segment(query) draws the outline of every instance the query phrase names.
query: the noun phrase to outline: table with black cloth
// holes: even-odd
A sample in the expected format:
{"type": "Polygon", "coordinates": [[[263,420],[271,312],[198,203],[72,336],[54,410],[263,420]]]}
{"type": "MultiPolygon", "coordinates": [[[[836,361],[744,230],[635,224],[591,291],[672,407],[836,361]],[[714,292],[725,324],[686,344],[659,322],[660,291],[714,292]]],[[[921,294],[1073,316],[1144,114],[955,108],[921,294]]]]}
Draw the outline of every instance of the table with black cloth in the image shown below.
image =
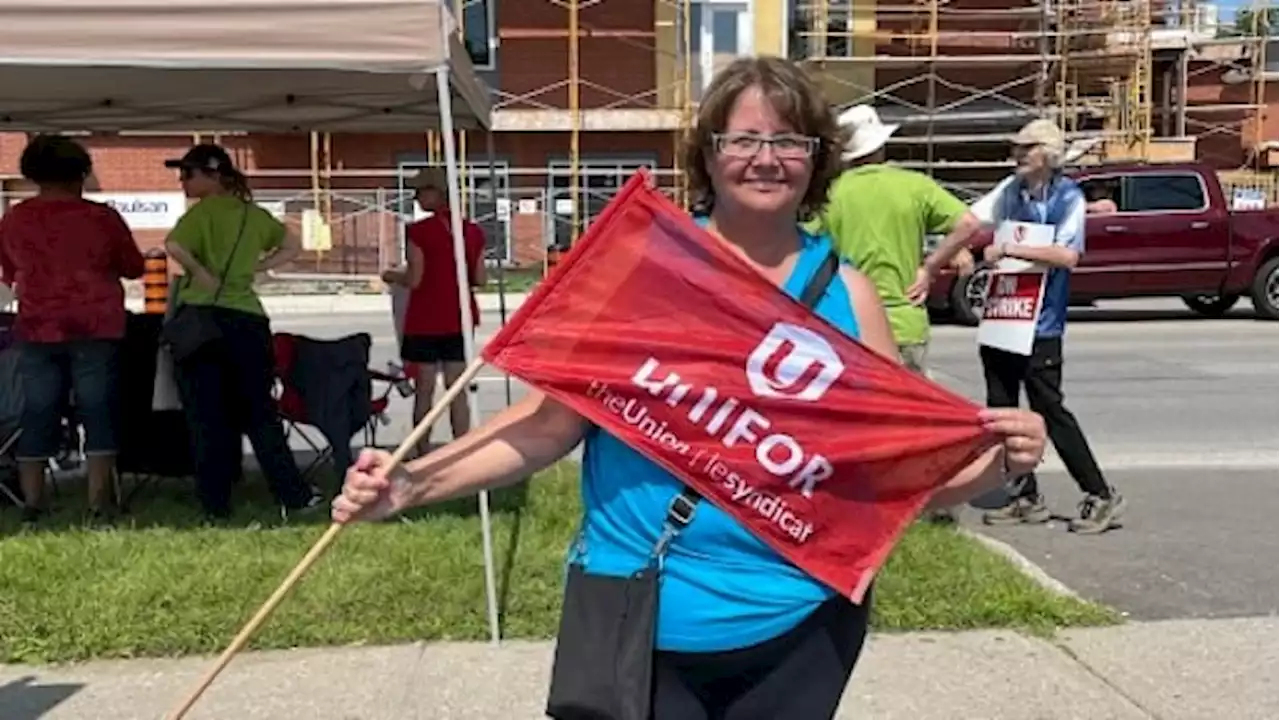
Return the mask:
{"type": "Polygon", "coordinates": [[[155,384],[160,333],[163,315],[128,313],[126,331],[120,354],[120,382],[121,416],[118,432],[119,454],[116,462],[120,473],[182,477],[194,475],[194,468],[185,416],[182,410],[152,411],[152,403],[155,384]]]}

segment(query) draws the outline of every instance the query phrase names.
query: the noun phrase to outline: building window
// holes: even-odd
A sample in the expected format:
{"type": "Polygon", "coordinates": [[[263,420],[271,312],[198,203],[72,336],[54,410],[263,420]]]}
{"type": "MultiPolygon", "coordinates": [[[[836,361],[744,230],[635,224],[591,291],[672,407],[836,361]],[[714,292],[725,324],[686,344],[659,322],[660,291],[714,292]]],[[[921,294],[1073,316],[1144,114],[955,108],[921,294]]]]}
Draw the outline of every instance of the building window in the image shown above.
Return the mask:
{"type": "MultiPolygon", "coordinates": [[[[579,212],[578,217],[581,229],[585,230],[636,171],[644,167],[655,167],[656,158],[624,159],[585,158],[580,161],[577,176],[579,212]]],[[[573,237],[573,200],[571,191],[572,177],[569,163],[565,161],[552,161],[548,167],[548,191],[551,201],[551,210],[548,214],[547,245],[565,250],[571,245],[573,237]]]]}
{"type": "Polygon", "coordinates": [[[853,31],[852,10],[846,6],[828,6],[825,13],[817,12],[817,3],[799,3],[789,0],[789,24],[787,35],[787,54],[790,59],[797,61],[822,57],[849,57],[853,55],[851,35],[853,31]],[[825,34],[820,26],[820,19],[825,15],[826,25],[825,34]]]}
{"type": "Polygon", "coordinates": [[[712,22],[711,34],[712,42],[712,53],[717,54],[730,54],[736,56],[740,50],[738,33],[739,13],[730,9],[730,11],[711,12],[712,22]]]}
{"type": "Polygon", "coordinates": [[[740,0],[699,0],[690,5],[690,31],[692,62],[692,73],[691,82],[694,99],[700,99],[702,92],[717,72],[740,56],[752,55],[754,45],[749,4],[740,0]]]}
{"type": "Polygon", "coordinates": [[[494,67],[494,49],[496,44],[494,29],[494,16],[491,0],[464,0],[462,21],[463,29],[463,38],[473,65],[482,69],[494,67]]]}

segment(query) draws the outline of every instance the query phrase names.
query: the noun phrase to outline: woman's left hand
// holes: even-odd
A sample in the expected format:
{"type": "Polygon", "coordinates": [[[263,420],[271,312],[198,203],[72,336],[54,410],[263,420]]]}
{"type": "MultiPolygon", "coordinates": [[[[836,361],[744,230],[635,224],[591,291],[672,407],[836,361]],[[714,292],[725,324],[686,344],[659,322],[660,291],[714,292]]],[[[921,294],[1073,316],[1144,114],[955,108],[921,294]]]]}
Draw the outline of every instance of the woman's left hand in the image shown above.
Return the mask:
{"type": "Polygon", "coordinates": [[[1037,413],[1031,411],[1013,408],[989,408],[981,412],[980,417],[983,428],[1002,437],[1005,451],[1008,471],[1012,476],[1019,476],[1034,471],[1043,459],[1046,442],[1046,428],[1043,418],[1037,413]]]}

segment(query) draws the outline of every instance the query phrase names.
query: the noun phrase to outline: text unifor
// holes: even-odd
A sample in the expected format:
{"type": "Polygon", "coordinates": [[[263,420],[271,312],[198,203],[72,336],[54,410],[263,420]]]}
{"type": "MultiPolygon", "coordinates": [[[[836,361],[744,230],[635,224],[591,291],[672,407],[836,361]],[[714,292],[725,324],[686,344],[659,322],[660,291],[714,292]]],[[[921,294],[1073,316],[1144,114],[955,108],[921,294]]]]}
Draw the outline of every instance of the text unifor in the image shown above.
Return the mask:
{"type": "Polygon", "coordinates": [[[790,486],[798,489],[805,498],[811,497],[817,483],[830,477],[833,469],[829,461],[821,455],[808,455],[794,438],[784,433],[765,433],[771,426],[771,422],[757,411],[742,405],[735,398],[727,398],[720,402],[718,389],[710,386],[702,388],[700,393],[693,393],[694,386],[690,383],[682,383],[679,375],[668,371],[662,379],[657,379],[660,362],[651,357],[633,375],[632,382],[675,409],[691,396],[697,399],[688,403],[687,418],[730,449],[742,441],[754,446],[756,459],[760,466],[775,476],[787,478],[790,486]]]}
{"type": "MultiPolygon", "coordinates": [[[[753,444],[755,460],[770,474],[784,478],[806,498],[811,497],[815,486],[833,474],[832,464],[819,454],[807,455],[794,438],[782,433],[765,433],[772,425],[763,415],[730,397],[721,401],[717,388],[707,386],[695,394],[692,384],[682,382],[677,374],[668,372],[658,380],[659,361],[651,357],[633,375],[632,382],[671,407],[687,407],[687,419],[729,449],[741,443],[753,444]]],[[[689,443],[676,436],[667,422],[656,419],[643,402],[614,393],[604,382],[591,381],[587,395],[598,400],[610,411],[654,442],[685,457],[688,469],[719,483],[732,503],[750,508],[797,542],[807,541],[814,531],[814,526],[796,515],[785,499],[756,487],[745,477],[731,468],[718,453],[702,449],[693,452],[689,443]]]]}

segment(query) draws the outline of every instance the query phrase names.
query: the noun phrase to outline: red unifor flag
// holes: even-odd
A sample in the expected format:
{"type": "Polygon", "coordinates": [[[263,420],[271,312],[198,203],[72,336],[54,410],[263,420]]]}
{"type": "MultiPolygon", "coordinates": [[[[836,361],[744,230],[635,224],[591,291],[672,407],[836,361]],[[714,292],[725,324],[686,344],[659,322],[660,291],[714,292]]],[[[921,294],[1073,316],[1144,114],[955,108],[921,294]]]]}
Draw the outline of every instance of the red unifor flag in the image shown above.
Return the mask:
{"type": "Polygon", "coordinates": [[[978,406],[864,347],[780,291],[722,241],[701,228],[638,173],[624,187],[573,248],[483,350],[483,359],[560,401],[674,474],[804,571],[857,602],[897,540],[936,489],[997,441],[980,427],[978,406]]]}

